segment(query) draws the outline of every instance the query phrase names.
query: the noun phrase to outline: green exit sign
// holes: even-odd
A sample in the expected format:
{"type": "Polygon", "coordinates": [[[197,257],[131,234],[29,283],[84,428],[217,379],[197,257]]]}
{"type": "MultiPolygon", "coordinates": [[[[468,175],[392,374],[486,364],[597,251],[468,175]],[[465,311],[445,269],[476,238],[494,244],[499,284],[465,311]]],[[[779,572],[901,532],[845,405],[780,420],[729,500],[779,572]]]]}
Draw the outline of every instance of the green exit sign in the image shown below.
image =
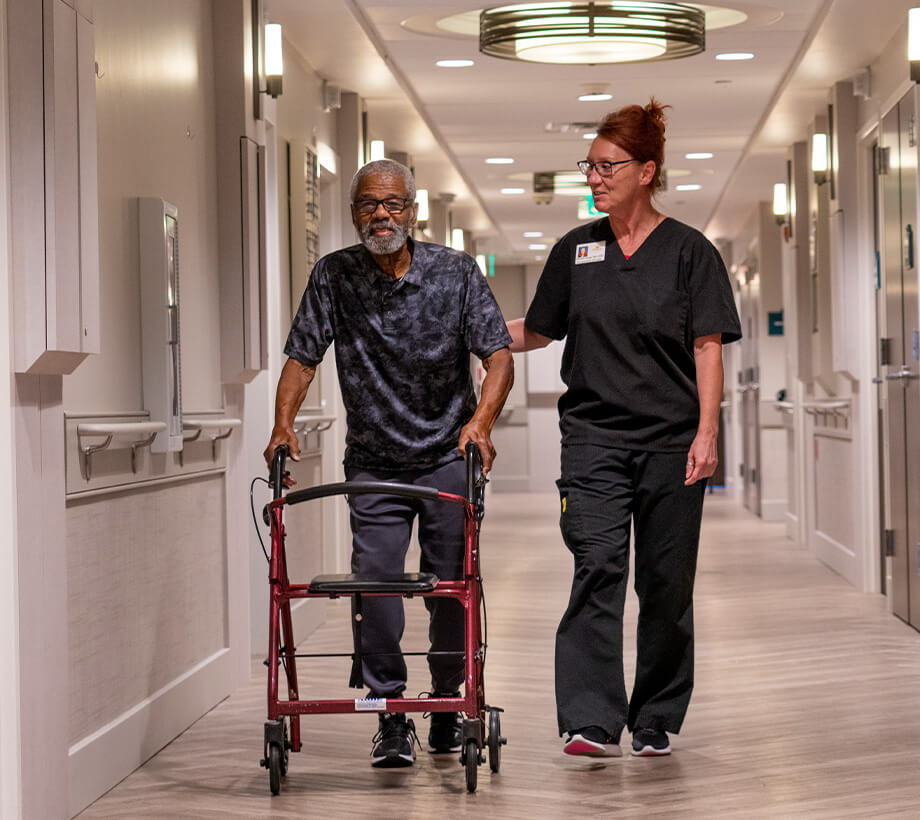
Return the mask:
{"type": "Polygon", "coordinates": [[[603,213],[597,210],[594,203],[593,195],[589,194],[584,198],[579,200],[578,205],[578,219],[594,219],[604,215],[603,213]]]}

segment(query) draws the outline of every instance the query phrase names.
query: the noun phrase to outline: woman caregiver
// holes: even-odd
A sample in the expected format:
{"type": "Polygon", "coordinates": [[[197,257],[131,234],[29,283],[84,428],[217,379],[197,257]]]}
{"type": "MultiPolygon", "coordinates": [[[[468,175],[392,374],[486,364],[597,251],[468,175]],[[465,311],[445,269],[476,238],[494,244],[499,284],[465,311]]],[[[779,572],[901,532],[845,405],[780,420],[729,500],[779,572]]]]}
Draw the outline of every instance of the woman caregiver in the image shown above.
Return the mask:
{"type": "Polygon", "coordinates": [[[692,598],[705,485],[717,466],[717,440],[723,380],[721,345],[741,338],[741,330],[728,275],[718,252],[702,233],[657,211],[653,198],[661,185],[665,124],[663,107],[653,99],[647,106],[629,105],[604,117],[586,159],[578,163],[592,191],[595,206],[609,217],[570,230],[552,249],[525,318],[509,322],[513,352],[528,351],[565,338],[561,375],[567,389],[558,402],[561,432],[560,523],[563,540],[574,557],[574,577],[568,606],[557,629],[555,661],[557,716],[566,754],[618,757],[623,728],[632,732],[632,754],[642,756],[670,754],[669,734],[680,731],[693,687],[694,654],[692,598]],[[628,579],[630,526],[635,530],[635,586],[639,602],[636,672],[631,696],[627,697],[623,666],[623,612],[628,579]]]}

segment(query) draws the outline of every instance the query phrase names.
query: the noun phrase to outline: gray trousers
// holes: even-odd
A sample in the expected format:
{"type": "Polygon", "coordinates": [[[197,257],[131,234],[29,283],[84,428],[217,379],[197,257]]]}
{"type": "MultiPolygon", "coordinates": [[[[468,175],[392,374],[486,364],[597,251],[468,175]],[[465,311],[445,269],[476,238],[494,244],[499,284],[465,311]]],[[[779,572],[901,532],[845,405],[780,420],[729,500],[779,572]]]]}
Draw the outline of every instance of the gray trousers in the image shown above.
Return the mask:
{"type": "MultiPolygon", "coordinates": [[[[353,538],[352,572],[392,576],[403,572],[414,521],[418,519],[418,539],[421,551],[419,571],[432,572],[441,580],[462,580],[464,549],[464,520],[462,508],[458,504],[394,496],[369,494],[348,497],[353,538]]],[[[406,688],[407,667],[399,646],[405,625],[404,604],[402,597],[363,597],[362,646],[364,680],[373,697],[400,697],[406,688]]],[[[424,598],[430,617],[429,636],[432,652],[451,651],[456,655],[428,655],[432,692],[449,695],[458,691],[464,678],[463,657],[465,627],[463,606],[456,598],[424,598]]],[[[345,468],[348,481],[388,481],[434,488],[463,496],[467,493],[465,460],[460,459],[427,471],[370,472],[345,468]]]]}
{"type": "Polygon", "coordinates": [[[574,558],[574,576],[569,603],[558,628],[556,642],[556,700],[560,734],[596,725],[618,740],[623,729],[649,728],[678,733],[688,706],[693,685],[694,638],[692,600],[705,481],[684,487],[686,453],[654,453],[585,445],[565,445],[562,452],[562,474],[558,483],[562,507],[560,522],[563,538],[574,558]],[[630,524],[635,528],[635,587],[639,601],[636,674],[631,696],[627,698],[623,665],[623,610],[628,583],[630,524]]]}

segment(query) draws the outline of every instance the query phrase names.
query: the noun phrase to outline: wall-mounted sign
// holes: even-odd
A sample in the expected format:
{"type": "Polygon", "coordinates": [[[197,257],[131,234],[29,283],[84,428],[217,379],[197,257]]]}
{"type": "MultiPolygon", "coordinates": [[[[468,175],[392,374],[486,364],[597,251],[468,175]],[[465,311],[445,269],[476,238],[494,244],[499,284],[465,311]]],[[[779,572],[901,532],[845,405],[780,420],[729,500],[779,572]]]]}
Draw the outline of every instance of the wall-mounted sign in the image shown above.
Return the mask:
{"type": "Polygon", "coordinates": [[[784,335],[784,324],[783,311],[768,312],[767,314],[768,336],[780,336],[784,335]]]}

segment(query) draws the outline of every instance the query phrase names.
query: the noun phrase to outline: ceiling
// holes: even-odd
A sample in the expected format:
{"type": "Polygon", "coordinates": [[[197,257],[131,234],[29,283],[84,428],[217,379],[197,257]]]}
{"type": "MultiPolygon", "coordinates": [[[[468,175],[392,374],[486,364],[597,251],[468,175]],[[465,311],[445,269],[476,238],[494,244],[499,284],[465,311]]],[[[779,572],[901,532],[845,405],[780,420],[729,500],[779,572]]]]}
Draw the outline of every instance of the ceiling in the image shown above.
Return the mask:
{"type": "Polygon", "coordinates": [[[905,25],[909,0],[775,0],[766,3],[726,0],[720,6],[745,12],[746,20],[733,26],[708,28],[705,52],[679,60],[629,64],[561,66],[497,59],[480,54],[475,35],[453,34],[437,27],[440,19],[483,8],[489,4],[451,0],[265,0],[268,19],[282,24],[285,40],[325,80],[366,99],[370,137],[411,156],[420,188],[457,195],[451,208],[453,225],[471,231],[477,252],[495,253],[500,261],[537,262],[544,252],[529,245],[550,242],[578,224],[577,198],[556,193],[551,204],[537,204],[532,195],[534,172],[572,170],[591,144],[567,125],[596,121],[608,111],[629,103],[645,104],[651,96],[670,106],[665,159],[669,188],[658,197],[659,210],[706,231],[712,238],[737,236],[757,200],[770,198],[773,182],[782,178],[787,145],[806,136],[808,123],[825,107],[827,90],[834,82],[850,78],[874,60],[899,27],[905,25]],[[593,84],[606,86],[613,99],[603,102],[578,102],[577,97],[593,84]],[[715,55],[726,52],[752,52],[753,60],[720,62],[715,55]],[[470,68],[438,68],[437,59],[473,59],[470,68]],[[486,164],[489,157],[512,157],[513,165],[486,164]],[[685,159],[690,152],[712,152],[712,159],[685,159]],[[524,195],[501,194],[504,187],[524,187],[524,195]],[[698,184],[699,190],[677,191],[679,184],[698,184]],[[543,232],[543,240],[523,236],[533,230],[543,232]]]}

